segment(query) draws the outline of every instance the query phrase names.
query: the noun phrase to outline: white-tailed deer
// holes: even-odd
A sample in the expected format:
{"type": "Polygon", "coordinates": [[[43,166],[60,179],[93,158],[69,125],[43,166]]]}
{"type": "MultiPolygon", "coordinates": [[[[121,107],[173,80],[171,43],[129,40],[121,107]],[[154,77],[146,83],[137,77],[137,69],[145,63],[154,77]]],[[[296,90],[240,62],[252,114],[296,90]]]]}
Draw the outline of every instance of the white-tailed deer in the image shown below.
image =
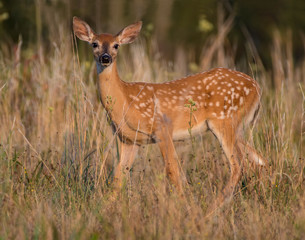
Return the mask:
{"type": "Polygon", "coordinates": [[[91,44],[97,67],[98,77],[98,85],[101,101],[121,141],[121,148],[120,161],[115,172],[115,178],[120,185],[124,171],[128,173],[139,146],[143,144],[154,143],[158,144],[165,162],[167,175],[174,185],[182,192],[182,182],[179,169],[177,156],[174,147],[173,141],[189,137],[190,108],[184,106],[191,100],[197,109],[191,113],[192,134],[208,130],[212,131],[220,143],[230,164],[231,174],[230,180],[218,198],[218,202],[222,202],[226,198],[231,196],[241,176],[241,161],[248,155],[249,160],[259,165],[266,165],[266,161],[252,148],[242,141],[242,129],[256,118],[260,104],[260,89],[256,81],[243,73],[223,68],[218,68],[170,82],[163,83],[125,82],[120,79],[117,70],[116,58],[120,45],[134,42],[141,29],[142,23],[138,22],[125,28],[115,35],[107,34],[96,34],[88,24],[74,16],[73,21],[74,33],[78,38],[91,44]]]}

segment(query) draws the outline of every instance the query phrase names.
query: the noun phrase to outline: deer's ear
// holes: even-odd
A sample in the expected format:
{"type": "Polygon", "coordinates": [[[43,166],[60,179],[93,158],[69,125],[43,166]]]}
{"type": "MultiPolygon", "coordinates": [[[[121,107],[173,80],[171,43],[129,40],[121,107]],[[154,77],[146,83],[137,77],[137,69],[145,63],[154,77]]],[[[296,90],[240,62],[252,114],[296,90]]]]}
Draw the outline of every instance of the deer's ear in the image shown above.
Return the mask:
{"type": "Polygon", "coordinates": [[[73,30],[76,36],[81,40],[86,41],[90,43],[91,43],[93,38],[95,34],[94,32],[88,24],[77,17],[73,17],[73,30]]]}
{"type": "Polygon", "coordinates": [[[140,21],[138,22],[133,24],[126,27],[117,34],[116,36],[120,44],[125,44],[130,43],[134,41],[138,35],[140,31],[142,26],[142,22],[140,21]]]}

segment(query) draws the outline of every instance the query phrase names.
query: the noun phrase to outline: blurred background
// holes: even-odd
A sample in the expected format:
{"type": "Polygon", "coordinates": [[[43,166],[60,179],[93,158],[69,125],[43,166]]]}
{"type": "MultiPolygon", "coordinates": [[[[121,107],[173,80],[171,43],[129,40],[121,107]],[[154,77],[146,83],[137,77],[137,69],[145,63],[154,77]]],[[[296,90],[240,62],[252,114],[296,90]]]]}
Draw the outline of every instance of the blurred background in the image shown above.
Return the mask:
{"type": "MultiPolygon", "coordinates": [[[[31,51],[26,54],[31,55],[41,47],[47,51],[51,49],[53,42],[61,43],[63,35],[70,36],[72,17],[76,15],[85,20],[98,32],[108,32],[114,34],[127,25],[138,20],[142,20],[144,24],[141,36],[145,41],[147,45],[152,44],[162,55],[162,59],[168,61],[178,61],[178,67],[182,72],[195,71],[210,67],[214,54],[218,51],[218,59],[224,59],[218,49],[224,49],[223,53],[231,55],[236,63],[251,59],[259,56],[262,65],[268,69],[272,68],[273,56],[268,49],[277,47],[279,51],[284,47],[283,54],[292,54],[291,58],[297,63],[304,57],[305,1],[299,0],[251,0],[247,1],[239,0],[191,0],[187,1],[179,0],[94,0],[90,1],[82,0],[0,0],[0,43],[2,53],[7,54],[13,49],[12,45],[18,43],[18,39],[22,38],[24,47],[30,47],[31,51]],[[181,59],[185,59],[188,64],[183,66],[181,59]],[[282,46],[282,42],[288,42],[286,46],[282,46]]],[[[217,65],[226,65],[225,61],[219,61],[217,65]]],[[[86,55],[84,50],[80,50],[80,55],[86,55]]]]}

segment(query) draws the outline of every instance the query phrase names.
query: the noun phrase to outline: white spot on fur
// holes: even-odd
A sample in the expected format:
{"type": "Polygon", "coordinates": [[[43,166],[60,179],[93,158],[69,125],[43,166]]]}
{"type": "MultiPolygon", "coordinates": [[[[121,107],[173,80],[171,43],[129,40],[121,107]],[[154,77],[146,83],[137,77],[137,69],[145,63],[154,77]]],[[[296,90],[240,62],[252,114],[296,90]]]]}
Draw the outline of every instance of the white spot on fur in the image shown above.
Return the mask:
{"type": "Polygon", "coordinates": [[[221,111],[220,116],[219,115],[218,119],[224,119],[225,117],[224,113],[225,112],[221,111]]]}
{"type": "Polygon", "coordinates": [[[244,87],[245,94],[248,95],[250,90],[248,88],[244,87]]]}
{"type": "Polygon", "coordinates": [[[237,111],[238,110],[238,106],[231,106],[229,109],[229,111],[234,110],[232,111],[237,111]]]}
{"type": "Polygon", "coordinates": [[[147,86],[147,88],[149,91],[153,91],[155,89],[151,86],[147,86]]]}

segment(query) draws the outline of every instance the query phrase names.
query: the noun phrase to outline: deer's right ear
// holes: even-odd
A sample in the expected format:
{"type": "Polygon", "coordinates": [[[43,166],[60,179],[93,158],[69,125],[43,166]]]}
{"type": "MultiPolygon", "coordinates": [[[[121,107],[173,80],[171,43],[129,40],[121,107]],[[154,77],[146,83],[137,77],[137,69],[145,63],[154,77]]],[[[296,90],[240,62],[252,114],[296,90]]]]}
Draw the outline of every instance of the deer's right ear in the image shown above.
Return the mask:
{"type": "Polygon", "coordinates": [[[140,21],[138,22],[133,24],[126,27],[117,34],[116,37],[117,37],[120,44],[125,44],[130,43],[134,41],[138,35],[142,27],[142,22],[140,21]]]}
{"type": "Polygon", "coordinates": [[[73,30],[76,36],[81,40],[86,41],[90,43],[91,43],[93,38],[95,34],[94,32],[87,23],[76,17],[73,17],[73,30]]]}

